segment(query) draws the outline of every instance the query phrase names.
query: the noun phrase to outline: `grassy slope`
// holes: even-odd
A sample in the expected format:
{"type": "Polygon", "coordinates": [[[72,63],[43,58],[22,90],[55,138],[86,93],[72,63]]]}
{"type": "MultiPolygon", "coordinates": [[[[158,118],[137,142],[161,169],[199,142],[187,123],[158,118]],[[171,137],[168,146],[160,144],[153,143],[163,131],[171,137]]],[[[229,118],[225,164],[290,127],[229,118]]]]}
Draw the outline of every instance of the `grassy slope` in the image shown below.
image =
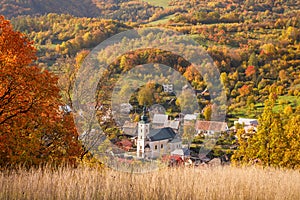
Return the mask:
{"type": "Polygon", "coordinates": [[[148,25],[155,26],[155,25],[164,24],[166,23],[176,15],[174,13],[173,15],[169,15],[164,17],[163,18],[156,21],[155,21],[148,23],[148,25]]]}
{"type": "Polygon", "coordinates": [[[157,6],[164,7],[164,8],[168,7],[168,2],[170,1],[166,0],[145,0],[143,1],[147,2],[152,5],[157,6]]]}
{"type": "Polygon", "coordinates": [[[300,175],[299,171],[284,171],[271,169],[249,168],[244,169],[228,167],[224,167],[206,168],[201,167],[197,168],[174,168],[141,175],[129,174],[108,170],[100,170],[86,168],[68,169],[62,168],[55,171],[48,170],[42,171],[40,169],[27,171],[22,170],[8,174],[2,171],[0,173],[0,199],[234,199],[300,199],[300,175]]]}
{"type": "MultiPolygon", "coordinates": [[[[143,0],[146,2],[154,6],[159,6],[165,8],[169,7],[168,2],[170,1],[166,0],[143,0]]],[[[168,22],[169,20],[175,16],[175,14],[173,15],[171,15],[163,17],[163,18],[156,21],[155,21],[148,23],[148,25],[155,26],[155,25],[164,24],[168,22]]]]}

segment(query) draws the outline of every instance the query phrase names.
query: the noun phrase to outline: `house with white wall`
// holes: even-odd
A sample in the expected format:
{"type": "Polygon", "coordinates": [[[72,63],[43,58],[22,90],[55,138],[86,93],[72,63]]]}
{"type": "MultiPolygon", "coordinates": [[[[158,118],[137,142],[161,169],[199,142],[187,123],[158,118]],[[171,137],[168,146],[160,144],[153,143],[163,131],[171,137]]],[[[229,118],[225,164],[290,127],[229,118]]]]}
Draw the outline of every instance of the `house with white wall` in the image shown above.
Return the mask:
{"type": "Polygon", "coordinates": [[[242,118],[240,118],[236,121],[234,121],[234,125],[236,130],[238,124],[243,126],[246,133],[254,131],[255,132],[257,132],[258,122],[258,120],[256,119],[242,118]]]}

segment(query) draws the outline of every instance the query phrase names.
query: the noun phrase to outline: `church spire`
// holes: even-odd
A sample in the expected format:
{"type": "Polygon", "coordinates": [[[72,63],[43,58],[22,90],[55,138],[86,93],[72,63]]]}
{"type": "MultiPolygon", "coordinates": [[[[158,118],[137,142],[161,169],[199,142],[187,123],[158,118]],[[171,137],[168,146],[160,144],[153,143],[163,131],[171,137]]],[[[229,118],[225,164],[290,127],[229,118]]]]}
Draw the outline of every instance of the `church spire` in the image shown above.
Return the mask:
{"type": "Polygon", "coordinates": [[[145,123],[149,122],[148,121],[147,113],[147,109],[145,105],[143,109],[143,113],[141,117],[141,121],[145,123]]]}

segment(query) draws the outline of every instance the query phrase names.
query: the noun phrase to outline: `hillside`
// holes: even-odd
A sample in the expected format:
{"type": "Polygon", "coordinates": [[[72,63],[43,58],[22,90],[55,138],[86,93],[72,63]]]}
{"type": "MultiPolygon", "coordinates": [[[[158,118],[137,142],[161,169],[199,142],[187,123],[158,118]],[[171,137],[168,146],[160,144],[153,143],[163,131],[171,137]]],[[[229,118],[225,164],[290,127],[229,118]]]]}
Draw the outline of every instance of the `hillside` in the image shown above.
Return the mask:
{"type": "MultiPolygon", "coordinates": [[[[299,5],[294,1],[275,1],[263,3],[256,1],[246,3],[217,1],[213,3],[206,1],[196,2],[192,4],[187,1],[170,1],[169,6],[164,8],[160,7],[152,7],[147,3],[127,1],[110,1],[105,4],[101,1],[94,1],[90,4],[96,3],[97,9],[116,10],[107,18],[114,19],[120,17],[119,21],[129,22],[130,16],[134,16],[135,21],[154,21],[144,26],[152,26],[159,23],[160,19],[166,17],[162,26],[176,30],[188,35],[204,46],[214,60],[220,71],[225,84],[229,104],[228,109],[228,121],[232,121],[238,117],[258,117],[262,110],[264,101],[268,96],[271,90],[278,90],[279,101],[276,108],[279,112],[287,104],[294,108],[299,104],[297,98],[299,91],[299,56],[300,24],[297,18],[299,11],[299,5]],[[129,4],[135,12],[140,12],[134,7],[142,5],[146,6],[141,19],[138,14],[116,14],[123,12],[122,8],[129,4]],[[156,8],[155,14],[147,20],[147,8],[156,8]],[[287,97],[294,100],[283,100],[283,97],[287,97]]],[[[34,41],[38,48],[40,65],[51,68],[62,55],[74,56],[83,49],[91,49],[106,38],[113,34],[133,27],[126,27],[121,23],[104,21],[97,19],[80,18],[67,15],[50,14],[38,17],[13,17],[12,22],[16,29],[27,34],[34,41]]],[[[204,84],[197,80],[193,80],[193,86],[200,91],[204,84]]],[[[156,1],[147,1],[154,5],[156,1]]],[[[126,6],[127,12],[131,8],[126,6]]],[[[201,107],[205,107],[204,103],[201,107]]]]}
{"type": "Polygon", "coordinates": [[[40,0],[27,0],[19,1],[5,0],[1,0],[0,2],[2,6],[1,7],[0,13],[5,16],[9,18],[14,17],[20,15],[41,15],[49,13],[60,13],[69,14],[81,17],[95,17],[101,13],[101,10],[97,7],[95,5],[91,0],[70,0],[66,1],[54,0],[50,1],[40,0]]]}
{"type": "Polygon", "coordinates": [[[67,1],[53,0],[49,1],[43,0],[24,0],[20,1],[4,0],[0,1],[1,6],[0,11],[0,15],[4,15],[8,18],[16,17],[22,15],[28,15],[33,16],[42,15],[50,13],[64,14],[68,14],[72,15],[76,17],[99,17],[109,19],[113,19],[125,22],[139,22],[147,20],[153,15],[156,11],[162,9],[157,7],[141,1],[119,0],[111,0],[107,1],[103,0],[65,0],[67,1]]]}
{"type": "MultiPolygon", "coordinates": [[[[241,1],[205,0],[200,1],[172,0],[164,3],[154,0],[142,1],[118,0],[86,0],[82,2],[75,0],[63,1],[20,0],[15,2],[6,0],[1,0],[0,13],[9,18],[15,30],[25,33],[28,38],[33,41],[36,48],[38,58],[35,64],[58,74],[64,82],[60,86],[63,103],[71,105],[73,77],[86,55],[95,47],[103,41],[123,31],[139,27],[161,27],[177,31],[193,39],[206,50],[213,60],[221,75],[220,78],[224,85],[227,98],[227,106],[222,107],[226,112],[226,121],[230,127],[237,118],[261,118],[268,99],[272,98],[272,113],[282,125],[276,127],[284,127],[285,132],[289,132],[289,127],[294,127],[288,121],[299,114],[300,107],[300,22],[299,18],[300,10],[300,4],[295,0],[272,0],[268,1],[256,0],[241,1]]],[[[204,78],[195,71],[185,59],[169,52],[149,48],[133,52],[128,52],[117,58],[109,66],[110,71],[99,81],[97,98],[98,106],[103,110],[97,113],[97,117],[104,118],[111,109],[111,98],[116,82],[121,76],[137,66],[149,63],[158,63],[173,67],[185,77],[196,91],[206,91],[208,85],[204,78]]],[[[173,94],[164,93],[161,84],[146,84],[144,92],[142,87],[137,89],[132,95],[129,102],[134,108],[128,116],[133,120],[138,121],[144,104],[139,96],[143,92],[148,94],[147,99],[149,105],[158,104],[164,107],[172,119],[177,118],[180,113],[180,98],[173,94]]],[[[237,146],[236,139],[233,132],[222,136],[211,153],[211,157],[218,157],[224,154],[232,154],[231,145],[237,146]]],[[[120,139],[122,132],[112,120],[106,119],[101,128],[110,139],[120,139]]],[[[197,95],[199,108],[189,111],[189,113],[202,113],[206,110],[212,109],[214,102],[209,99],[209,91],[204,95],[197,95]]],[[[194,139],[191,149],[198,153],[203,142],[201,137],[194,139]]],[[[111,54],[99,54],[97,58],[110,60],[115,55],[111,54]]],[[[149,34],[145,38],[153,38],[159,41],[162,36],[158,34],[149,34]]],[[[145,81],[149,78],[148,74],[140,74],[139,79],[145,81]]],[[[128,85],[124,84],[119,89],[125,93],[128,89],[128,85]]],[[[210,116],[206,116],[199,114],[200,119],[210,120],[210,116]]],[[[171,77],[159,76],[162,81],[171,77]]],[[[146,45],[148,40],[142,40],[146,45]]],[[[116,52],[114,48],[111,52],[116,52]]]]}

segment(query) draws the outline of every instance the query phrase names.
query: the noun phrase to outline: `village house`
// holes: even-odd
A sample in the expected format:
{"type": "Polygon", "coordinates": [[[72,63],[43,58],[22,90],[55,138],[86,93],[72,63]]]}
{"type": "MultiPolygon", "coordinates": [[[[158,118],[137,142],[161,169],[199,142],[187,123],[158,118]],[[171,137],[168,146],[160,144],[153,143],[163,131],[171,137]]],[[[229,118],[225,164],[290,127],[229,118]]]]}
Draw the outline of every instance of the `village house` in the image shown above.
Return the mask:
{"type": "Polygon", "coordinates": [[[199,134],[209,135],[213,135],[215,133],[219,133],[223,132],[228,131],[228,127],[226,122],[210,121],[197,120],[195,124],[196,133],[199,134]]]}
{"type": "Polygon", "coordinates": [[[164,128],[169,127],[173,129],[176,133],[178,133],[180,126],[180,121],[178,120],[169,120],[164,123],[164,128]]]}
{"type": "Polygon", "coordinates": [[[236,130],[238,125],[242,125],[243,126],[246,133],[252,132],[254,132],[252,131],[257,132],[258,120],[256,119],[241,118],[237,119],[239,120],[234,122],[235,130],[236,130]]]}
{"type": "Polygon", "coordinates": [[[163,84],[164,93],[165,92],[170,93],[174,92],[173,88],[173,84],[163,84]]]}
{"type": "Polygon", "coordinates": [[[177,133],[180,127],[180,121],[178,120],[168,120],[169,116],[164,114],[154,114],[152,121],[151,127],[154,129],[160,129],[169,127],[171,128],[177,133]]]}
{"type": "Polygon", "coordinates": [[[168,119],[168,115],[162,114],[154,114],[152,121],[152,127],[155,129],[159,129],[163,128],[165,123],[167,123],[168,119]]]}
{"type": "Polygon", "coordinates": [[[125,121],[125,122],[122,127],[123,133],[130,136],[137,136],[137,131],[138,123],[136,122],[125,121]]]}
{"type": "Polygon", "coordinates": [[[184,121],[186,122],[187,121],[195,121],[197,118],[197,114],[186,114],[184,117],[184,121]]]}

